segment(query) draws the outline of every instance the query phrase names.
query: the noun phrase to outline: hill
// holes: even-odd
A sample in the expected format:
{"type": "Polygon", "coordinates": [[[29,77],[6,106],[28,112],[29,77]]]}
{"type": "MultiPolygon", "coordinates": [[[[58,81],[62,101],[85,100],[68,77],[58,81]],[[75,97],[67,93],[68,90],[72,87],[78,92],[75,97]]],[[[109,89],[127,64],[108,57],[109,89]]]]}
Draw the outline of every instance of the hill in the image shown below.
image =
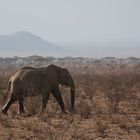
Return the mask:
{"type": "Polygon", "coordinates": [[[58,54],[62,54],[67,52],[62,48],[44,40],[36,35],[33,34],[29,32],[23,31],[19,31],[21,32],[17,32],[11,35],[0,35],[0,55],[3,56],[13,56],[17,55],[22,56],[27,56],[35,54],[38,55],[52,55],[54,56],[58,54]]]}

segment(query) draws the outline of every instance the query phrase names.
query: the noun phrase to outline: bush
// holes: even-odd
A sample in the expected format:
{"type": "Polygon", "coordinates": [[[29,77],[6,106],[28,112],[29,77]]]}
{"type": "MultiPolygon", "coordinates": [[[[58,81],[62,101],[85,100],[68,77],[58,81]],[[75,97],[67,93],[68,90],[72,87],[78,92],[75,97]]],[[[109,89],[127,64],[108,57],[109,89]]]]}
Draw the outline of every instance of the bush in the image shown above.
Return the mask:
{"type": "Polygon", "coordinates": [[[107,99],[107,103],[109,107],[109,112],[114,112],[114,113],[118,112],[119,108],[119,104],[121,100],[122,102],[123,97],[122,99],[123,95],[124,94],[117,92],[119,91],[113,90],[111,91],[109,91],[106,95],[107,99]]]}
{"type": "Polygon", "coordinates": [[[108,125],[101,120],[97,120],[96,123],[96,127],[98,134],[99,132],[99,137],[105,138],[107,136],[107,132],[106,131],[108,127],[108,125]]]}
{"type": "Polygon", "coordinates": [[[25,100],[25,107],[28,113],[32,114],[33,115],[37,113],[38,113],[41,108],[41,102],[42,104],[41,97],[39,96],[35,97],[30,97],[25,100]]]}
{"type": "Polygon", "coordinates": [[[89,104],[84,101],[80,101],[76,108],[77,108],[78,115],[79,113],[81,117],[85,119],[88,119],[90,117],[91,111],[91,107],[88,105],[89,104]]]}

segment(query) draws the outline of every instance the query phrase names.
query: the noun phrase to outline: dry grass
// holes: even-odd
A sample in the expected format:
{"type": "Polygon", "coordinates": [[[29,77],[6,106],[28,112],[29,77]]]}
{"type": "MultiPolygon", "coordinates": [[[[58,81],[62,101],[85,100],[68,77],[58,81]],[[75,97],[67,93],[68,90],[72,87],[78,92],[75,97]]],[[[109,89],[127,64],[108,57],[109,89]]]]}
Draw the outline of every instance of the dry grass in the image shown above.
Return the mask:
{"type": "MultiPolygon", "coordinates": [[[[69,90],[61,86],[61,91],[68,114],[61,114],[60,109],[55,99],[51,96],[44,114],[39,114],[41,106],[41,97],[33,97],[25,99],[25,111],[31,115],[19,116],[17,113],[17,103],[13,104],[9,110],[9,115],[7,116],[0,114],[0,139],[8,140],[12,139],[17,140],[21,139],[26,140],[32,139],[37,140],[43,140],[47,139],[52,140],[77,140],[77,139],[81,140],[104,139],[108,140],[121,139],[133,139],[138,140],[140,135],[140,73],[124,73],[120,73],[99,74],[82,74],[78,73],[73,74],[76,84],[76,98],[75,111],[72,113],[70,113],[70,97],[69,90]]],[[[0,106],[2,106],[6,92],[8,78],[14,71],[14,69],[5,69],[1,69],[0,76],[0,106]]]]}

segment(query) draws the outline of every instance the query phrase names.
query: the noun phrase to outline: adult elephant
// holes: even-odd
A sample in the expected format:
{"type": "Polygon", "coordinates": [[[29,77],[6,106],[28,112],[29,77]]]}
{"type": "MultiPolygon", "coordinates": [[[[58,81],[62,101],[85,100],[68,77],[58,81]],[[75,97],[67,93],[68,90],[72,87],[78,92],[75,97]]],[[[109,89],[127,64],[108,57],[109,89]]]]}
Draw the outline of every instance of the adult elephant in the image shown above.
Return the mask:
{"type": "Polygon", "coordinates": [[[41,109],[43,112],[46,107],[50,94],[51,92],[59,104],[61,108],[61,111],[65,113],[64,105],[63,101],[59,88],[59,84],[64,85],[70,87],[71,91],[71,110],[75,109],[74,108],[75,94],[75,86],[74,81],[71,76],[68,70],[57,66],[55,65],[49,65],[48,67],[40,68],[24,67],[16,71],[15,73],[10,79],[8,83],[8,92],[10,92],[9,95],[10,95],[8,100],[2,109],[2,113],[5,114],[7,114],[7,112],[12,103],[14,103],[17,99],[19,103],[19,113],[24,113],[24,107],[23,102],[25,97],[32,96],[42,95],[42,107],[41,109]]]}

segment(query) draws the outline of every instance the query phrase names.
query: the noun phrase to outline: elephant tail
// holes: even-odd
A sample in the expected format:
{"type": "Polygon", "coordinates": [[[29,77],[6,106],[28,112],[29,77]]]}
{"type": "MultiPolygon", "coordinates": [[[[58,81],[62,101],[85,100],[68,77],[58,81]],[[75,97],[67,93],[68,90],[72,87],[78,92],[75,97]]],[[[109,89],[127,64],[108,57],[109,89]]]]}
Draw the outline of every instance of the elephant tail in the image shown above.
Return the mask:
{"type": "Polygon", "coordinates": [[[11,84],[11,80],[8,81],[8,86],[6,92],[6,93],[3,99],[3,101],[4,103],[6,99],[7,99],[10,88],[11,84]]]}

